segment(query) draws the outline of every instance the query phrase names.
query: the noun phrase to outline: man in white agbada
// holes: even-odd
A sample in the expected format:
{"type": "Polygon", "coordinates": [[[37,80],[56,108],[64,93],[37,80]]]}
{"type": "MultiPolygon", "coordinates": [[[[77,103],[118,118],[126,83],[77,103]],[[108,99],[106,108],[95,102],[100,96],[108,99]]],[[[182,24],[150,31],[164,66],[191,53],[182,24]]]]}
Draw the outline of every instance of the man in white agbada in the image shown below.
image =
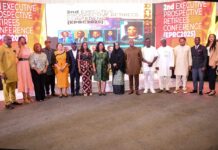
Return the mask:
{"type": "Polygon", "coordinates": [[[175,62],[175,66],[176,84],[176,91],[175,89],[174,93],[178,93],[179,91],[179,84],[181,79],[182,79],[183,93],[187,93],[186,85],[187,83],[187,79],[188,73],[191,68],[192,62],[191,50],[189,46],[187,45],[186,44],[186,38],[184,37],[180,37],[179,40],[180,45],[176,46],[174,49],[175,62]]]}
{"type": "Polygon", "coordinates": [[[162,38],[161,41],[161,46],[157,49],[158,53],[157,65],[156,69],[158,70],[159,80],[159,85],[160,89],[159,93],[163,92],[164,87],[166,91],[168,93],[170,93],[169,88],[170,79],[172,74],[172,70],[174,66],[174,57],[173,48],[167,45],[166,39],[164,38],[162,38]]]}
{"type": "Polygon", "coordinates": [[[155,93],[154,86],[153,88],[154,75],[156,64],[155,65],[158,55],[157,51],[155,47],[151,46],[151,42],[149,38],[146,38],[145,41],[145,47],[144,47],[141,49],[142,53],[143,60],[142,61],[142,68],[144,75],[144,93],[146,93],[148,92],[148,88],[150,88],[150,92],[153,93],[155,93]]]}

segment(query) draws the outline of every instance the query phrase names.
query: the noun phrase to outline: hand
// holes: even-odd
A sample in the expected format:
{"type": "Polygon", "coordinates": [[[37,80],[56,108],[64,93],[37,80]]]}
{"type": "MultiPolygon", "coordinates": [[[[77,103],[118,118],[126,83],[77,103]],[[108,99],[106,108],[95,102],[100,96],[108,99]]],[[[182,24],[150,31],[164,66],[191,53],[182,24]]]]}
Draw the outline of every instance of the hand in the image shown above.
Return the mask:
{"type": "Polygon", "coordinates": [[[152,67],[153,63],[151,62],[149,62],[148,65],[150,67],[152,67]]]}
{"type": "Polygon", "coordinates": [[[64,67],[60,68],[60,71],[63,72],[64,71],[64,67]]]}
{"type": "Polygon", "coordinates": [[[3,74],[2,72],[1,77],[2,79],[6,80],[7,78],[4,72],[3,74]]]}
{"type": "Polygon", "coordinates": [[[170,67],[170,70],[174,70],[174,67],[170,67]]]}
{"type": "Polygon", "coordinates": [[[81,69],[78,70],[80,75],[81,73],[82,75],[81,69]]]}
{"type": "Polygon", "coordinates": [[[115,67],[118,65],[115,63],[112,65],[115,67]]]}
{"type": "Polygon", "coordinates": [[[189,72],[191,70],[191,66],[189,66],[188,68],[189,72]]]}
{"type": "Polygon", "coordinates": [[[159,67],[156,67],[156,70],[159,70],[159,67]]]}
{"type": "Polygon", "coordinates": [[[207,69],[204,67],[202,67],[201,70],[203,72],[207,69]]]}
{"type": "Polygon", "coordinates": [[[46,67],[42,72],[42,73],[46,73],[47,71],[46,67]]]}
{"type": "Polygon", "coordinates": [[[37,69],[36,70],[37,74],[41,74],[43,72],[37,69]]]}
{"type": "Polygon", "coordinates": [[[94,75],[96,73],[96,69],[94,67],[93,71],[94,75]]]}

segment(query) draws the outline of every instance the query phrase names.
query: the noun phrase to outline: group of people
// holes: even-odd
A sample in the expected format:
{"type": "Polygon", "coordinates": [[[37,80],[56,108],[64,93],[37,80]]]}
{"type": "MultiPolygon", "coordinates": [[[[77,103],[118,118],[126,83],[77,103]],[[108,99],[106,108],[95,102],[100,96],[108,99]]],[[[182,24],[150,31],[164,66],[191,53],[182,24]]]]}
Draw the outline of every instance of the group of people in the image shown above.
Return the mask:
{"type": "Polygon", "coordinates": [[[133,38],[129,40],[129,47],[123,50],[117,42],[114,42],[112,54],[106,50],[103,42],[98,42],[96,46],[96,50],[92,53],[88,47],[88,42],[83,42],[78,50],[76,41],[70,44],[72,49],[65,51],[63,44],[58,43],[55,50],[51,48],[51,41],[47,40],[43,49],[40,43],[35,43],[33,49],[33,54],[27,44],[25,37],[21,36],[18,40],[18,45],[15,51],[12,47],[12,40],[10,36],[4,36],[4,43],[0,48],[0,73],[3,85],[5,101],[5,107],[8,109],[13,109],[15,105],[21,105],[16,100],[15,91],[17,85],[18,92],[23,92],[23,103],[32,103],[31,96],[34,92],[36,101],[44,101],[46,96],[59,96],[60,98],[68,96],[68,87],[70,86],[71,92],[71,96],[81,96],[79,95],[92,96],[92,75],[97,83],[99,96],[106,96],[106,83],[109,79],[109,71],[112,70],[112,77],[113,93],[118,94],[125,94],[124,73],[128,74],[129,78],[129,94],[133,94],[140,95],[139,88],[139,75],[142,70],[144,77],[144,93],[156,93],[154,86],[154,73],[158,71],[160,93],[164,91],[171,94],[169,86],[173,69],[176,76],[176,87],[174,93],[179,93],[182,82],[182,92],[187,94],[187,77],[190,70],[192,71],[193,85],[193,90],[191,93],[198,93],[203,96],[204,73],[208,73],[209,86],[210,90],[206,93],[211,96],[215,95],[216,73],[218,62],[218,46],[216,43],[216,35],[210,34],[206,46],[201,45],[199,36],[194,38],[195,45],[191,47],[186,44],[186,38],[183,37],[179,38],[179,45],[174,48],[167,45],[167,40],[164,38],[161,39],[161,46],[157,49],[151,45],[150,37],[145,39],[145,47],[141,48],[135,46],[133,38]],[[80,92],[80,76],[82,79],[82,94],[80,92]],[[57,79],[56,86],[59,92],[55,93],[55,79],[57,79]],[[67,77],[70,76],[70,84],[67,77]],[[200,82],[198,88],[198,78],[200,82]]]}

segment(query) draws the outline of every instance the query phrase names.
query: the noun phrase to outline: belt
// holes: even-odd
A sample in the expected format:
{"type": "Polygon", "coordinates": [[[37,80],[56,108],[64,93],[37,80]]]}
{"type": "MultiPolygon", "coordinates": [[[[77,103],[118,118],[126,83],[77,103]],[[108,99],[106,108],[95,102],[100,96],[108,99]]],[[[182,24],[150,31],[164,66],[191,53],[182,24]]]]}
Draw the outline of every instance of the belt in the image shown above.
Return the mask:
{"type": "Polygon", "coordinates": [[[22,61],[29,61],[29,58],[20,58],[17,60],[22,61]]]}

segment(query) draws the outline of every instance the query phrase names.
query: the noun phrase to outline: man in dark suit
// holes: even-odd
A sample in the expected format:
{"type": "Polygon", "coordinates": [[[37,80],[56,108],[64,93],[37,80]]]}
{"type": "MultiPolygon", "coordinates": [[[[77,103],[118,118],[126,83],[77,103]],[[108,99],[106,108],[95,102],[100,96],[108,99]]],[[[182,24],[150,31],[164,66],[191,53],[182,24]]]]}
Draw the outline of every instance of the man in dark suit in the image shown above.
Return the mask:
{"type": "Polygon", "coordinates": [[[207,51],[206,47],[200,44],[200,37],[195,37],[194,41],[196,45],[191,48],[192,60],[192,72],[193,86],[194,88],[192,92],[190,93],[197,93],[198,83],[198,77],[199,79],[199,95],[203,95],[203,91],[204,77],[204,73],[206,68],[207,60],[207,51]]]}
{"type": "Polygon", "coordinates": [[[71,45],[72,49],[67,52],[67,56],[70,61],[70,65],[69,68],[70,72],[71,88],[71,92],[72,96],[76,96],[75,95],[79,96],[81,94],[79,93],[80,87],[80,76],[78,68],[78,59],[79,51],[78,53],[76,42],[73,42],[71,45]],[[76,82],[76,88],[75,85],[75,80],[76,82]]]}
{"type": "Polygon", "coordinates": [[[77,32],[77,39],[76,37],[75,42],[80,43],[88,41],[87,40],[87,38],[85,36],[85,32],[81,30],[77,32]]]}

